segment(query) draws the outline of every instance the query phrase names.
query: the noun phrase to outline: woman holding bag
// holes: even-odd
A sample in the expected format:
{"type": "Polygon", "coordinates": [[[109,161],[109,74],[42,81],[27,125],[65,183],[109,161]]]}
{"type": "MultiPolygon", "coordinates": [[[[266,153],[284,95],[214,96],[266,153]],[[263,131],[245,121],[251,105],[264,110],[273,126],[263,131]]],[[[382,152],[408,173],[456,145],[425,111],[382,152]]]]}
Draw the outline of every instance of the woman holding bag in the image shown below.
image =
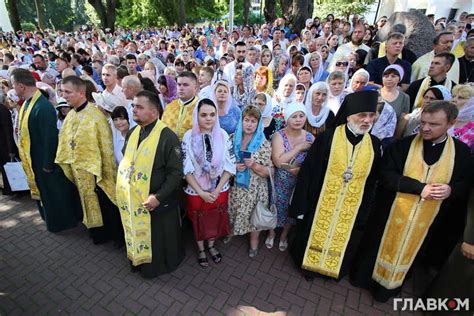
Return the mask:
{"type": "Polygon", "coordinates": [[[207,240],[209,253],[216,264],[222,260],[222,256],[214,246],[215,239],[229,235],[230,231],[227,211],[228,203],[229,178],[235,174],[235,159],[232,148],[232,144],[227,133],[219,126],[217,107],[211,99],[201,99],[195,108],[193,114],[193,127],[184,134],[182,145],[184,174],[188,185],[185,189],[187,214],[193,224],[194,235],[199,249],[198,262],[202,267],[208,267],[208,262],[203,242],[207,240]]]}
{"type": "Polygon", "coordinates": [[[270,168],[272,166],[271,155],[271,146],[269,141],[265,137],[261,111],[255,106],[247,106],[243,111],[235,133],[233,139],[233,146],[237,161],[235,186],[230,190],[229,205],[229,213],[232,230],[232,235],[244,235],[250,232],[250,240],[249,257],[253,258],[258,254],[259,235],[260,231],[252,225],[251,220],[252,213],[256,210],[258,202],[267,207],[269,200],[269,194],[267,177],[269,176],[270,168]]]}

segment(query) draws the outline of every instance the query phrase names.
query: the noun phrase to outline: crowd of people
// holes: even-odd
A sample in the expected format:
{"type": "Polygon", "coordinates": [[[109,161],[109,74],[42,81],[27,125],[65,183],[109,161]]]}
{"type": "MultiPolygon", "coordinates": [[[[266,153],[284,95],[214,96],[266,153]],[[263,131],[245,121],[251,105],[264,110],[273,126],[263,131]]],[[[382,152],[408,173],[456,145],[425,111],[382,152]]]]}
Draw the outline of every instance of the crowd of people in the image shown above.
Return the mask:
{"type": "MultiPolygon", "coordinates": [[[[257,257],[262,246],[288,252],[307,280],[320,276],[339,280],[348,274],[353,285],[369,289],[379,302],[397,295],[416,262],[438,275],[428,291],[434,297],[472,297],[474,282],[474,211],[468,202],[473,178],[474,122],[474,14],[461,13],[458,20],[431,19],[436,33],[431,51],[419,57],[405,47],[409,37],[403,24],[392,25],[387,37],[380,40],[378,31],[388,22],[384,16],[373,26],[355,14],[351,21],[330,16],[306,20],[305,28],[293,34],[283,17],[270,24],[238,27],[227,33],[221,23],[177,28],[108,31],[84,30],[71,33],[48,31],[1,33],[0,164],[20,159],[33,197],[49,231],[58,232],[84,223],[95,245],[112,241],[118,249],[124,246],[133,271],[150,278],[176,270],[185,256],[182,235],[183,221],[191,224],[197,249],[197,265],[209,267],[208,254],[215,265],[225,260],[217,248],[218,239],[227,244],[236,236],[248,236],[248,257],[257,257]]],[[[3,194],[12,194],[6,174],[3,169],[3,194]]]]}

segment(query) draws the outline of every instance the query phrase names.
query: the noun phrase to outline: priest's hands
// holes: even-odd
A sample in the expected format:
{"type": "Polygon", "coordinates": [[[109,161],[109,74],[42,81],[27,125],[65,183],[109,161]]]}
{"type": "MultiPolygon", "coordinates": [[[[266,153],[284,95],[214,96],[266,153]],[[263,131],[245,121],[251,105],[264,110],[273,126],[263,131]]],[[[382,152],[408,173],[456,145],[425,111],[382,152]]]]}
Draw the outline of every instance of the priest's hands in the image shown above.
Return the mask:
{"type": "Polygon", "coordinates": [[[432,186],[431,197],[436,200],[444,200],[448,198],[450,196],[451,192],[451,188],[450,186],[446,184],[434,183],[432,186]]]}
{"type": "Polygon", "coordinates": [[[160,203],[154,194],[151,194],[143,204],[144,207],[150,211],[154,210],[156,208],[160,205],[160,203]]]}
{"type": "Polygon", "coordinates": [[[451,192],[451,187],[446,184],[435,183],[431,184],[426,184],[421,193],[421,196],[422,200],[444,200],[450,196],[451,192]]]}
{"type": "Polygon", "coordinates": [[[468,258],[469,259],[474,260],[474,245],[464,242],[461,246],[461,250],[464,256],[468,258]]]}

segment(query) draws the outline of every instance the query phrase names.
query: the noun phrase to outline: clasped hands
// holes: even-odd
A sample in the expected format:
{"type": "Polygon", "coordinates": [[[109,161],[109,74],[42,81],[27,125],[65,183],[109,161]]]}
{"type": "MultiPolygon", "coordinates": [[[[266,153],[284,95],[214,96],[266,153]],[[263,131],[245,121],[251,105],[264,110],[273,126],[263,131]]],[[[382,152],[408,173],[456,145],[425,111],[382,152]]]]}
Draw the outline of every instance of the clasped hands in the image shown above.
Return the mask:
{"type": "Polygon", "coordinates": [[[214,203],[217,199],[220,193],[217,189],[212,192],[202,191],[198,193],[201,198],[207,203],[214,203]]]}
{"type": "Polygon", "coordinates": [[[154,194],[150,194],[146,201],[142,203],[143,207],[144,207],[149,211],[151,211],[158,207],[160,204],[159,200],[157,198],[154,194]]]}
{"type": "Polygon", "coordinates": [[[426,184],[424,187],[422,193],[421,191],[421,196],[422,200],[444,200],[450,196],[451,192],[451,188],[450,186],[446,184],[437,183],[434,183],[430,184],[426,184]]]}

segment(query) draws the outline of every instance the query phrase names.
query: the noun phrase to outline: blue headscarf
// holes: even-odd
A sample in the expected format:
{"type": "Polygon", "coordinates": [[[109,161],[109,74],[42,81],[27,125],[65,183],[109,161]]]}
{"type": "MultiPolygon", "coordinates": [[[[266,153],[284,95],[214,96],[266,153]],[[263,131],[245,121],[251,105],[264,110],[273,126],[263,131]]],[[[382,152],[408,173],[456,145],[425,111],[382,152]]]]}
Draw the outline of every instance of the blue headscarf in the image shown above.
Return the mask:
{"type": "MultiPolygon", "coordinates": [[[[264,129],[261,116],[259,120],[258,125],[251,140],[247,146],[246,151],[253,153],[257,151],[261,146],[265,140],[264,129]]],[[[241,115],[237,128],[234,135],[234,150],[237,161],[243,161],[241,153],[241,146],[243,135],[243,115],[241,115]]],[[[242,187],[249,188],[250,182],[250,171],[248,167],[242,172],[237,171],[236,176],[236,184],[242,187]]],[[[245,109],[242,111],[245,112],[245,109]]]]}

